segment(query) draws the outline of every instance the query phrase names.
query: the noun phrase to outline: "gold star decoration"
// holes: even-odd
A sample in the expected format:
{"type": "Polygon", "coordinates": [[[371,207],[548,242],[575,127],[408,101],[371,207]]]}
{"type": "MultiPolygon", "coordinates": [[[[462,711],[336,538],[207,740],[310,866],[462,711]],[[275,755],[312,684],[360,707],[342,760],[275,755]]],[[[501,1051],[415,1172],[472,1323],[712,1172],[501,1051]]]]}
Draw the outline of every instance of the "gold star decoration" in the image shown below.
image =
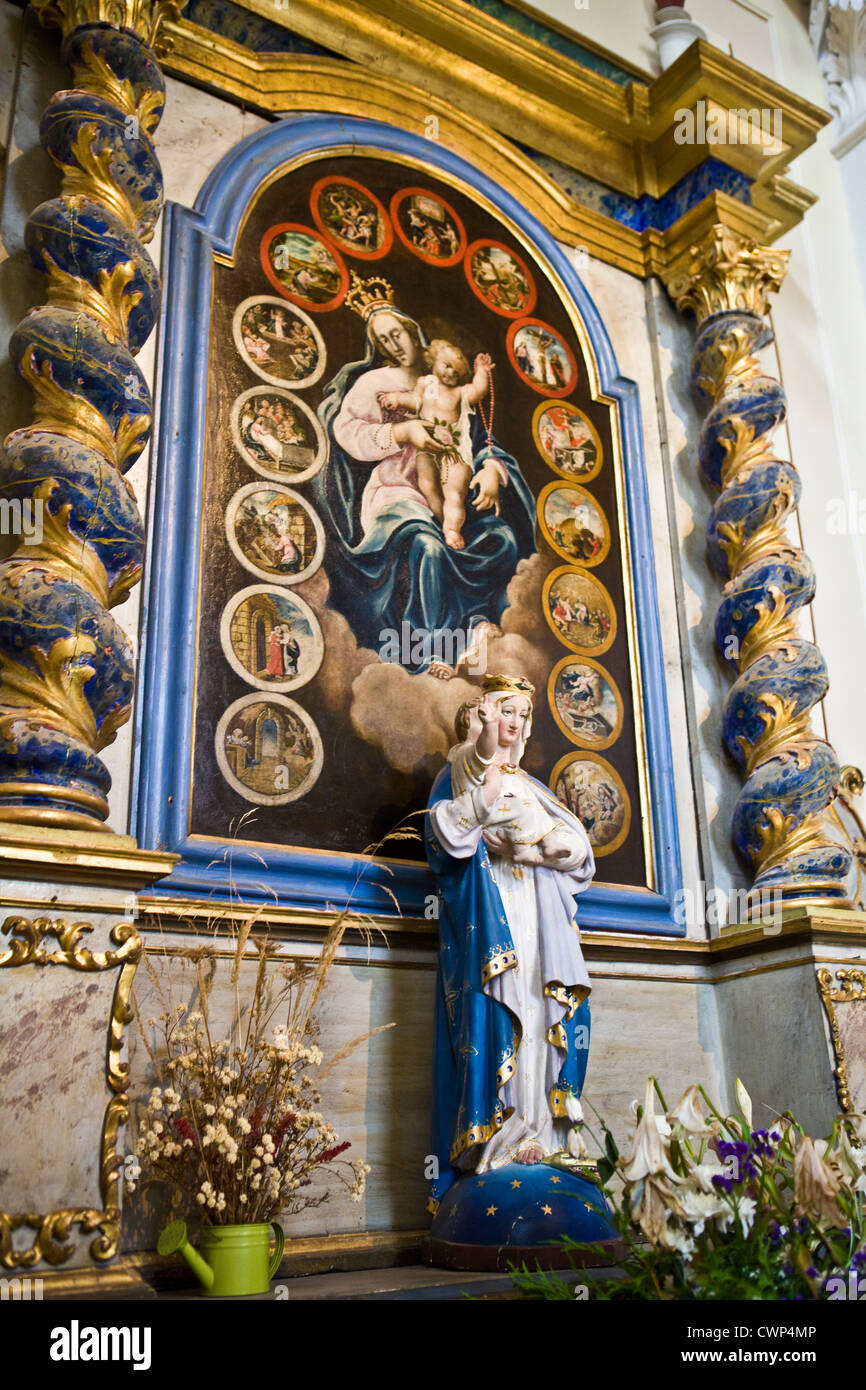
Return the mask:
{"type": "Polygon", "coordinates": [[[485,1185],[486,1180],[479,1180],[478,1185],[479,1188],[483,1188],[485,1185]]]}
{"type": "Polygon", "coordinates": [[[551,1176],[550,1180],[552,1184],[559,1184],[561,1180],[558,1176],[551,1176]]]}
{"type": "Polygon", "coordinates": [[[486,1214],[489,1216],[495,1215],[498,1209],[492,1205],[487,1209],[486,1214]]]}
{"type": "Polygon", "coordinates": [[[521,1184],[521,1180],[512,1180],[510,1185],[512,1189],[516,1189],[520,1188],[521,1184]]]}
{"type": "Polygon", "coordinates": [[[552,1214],[552,1208],[548,1205],[543,1205],[542,1210],[543,1214],[550,1215],[552,1214]]]}

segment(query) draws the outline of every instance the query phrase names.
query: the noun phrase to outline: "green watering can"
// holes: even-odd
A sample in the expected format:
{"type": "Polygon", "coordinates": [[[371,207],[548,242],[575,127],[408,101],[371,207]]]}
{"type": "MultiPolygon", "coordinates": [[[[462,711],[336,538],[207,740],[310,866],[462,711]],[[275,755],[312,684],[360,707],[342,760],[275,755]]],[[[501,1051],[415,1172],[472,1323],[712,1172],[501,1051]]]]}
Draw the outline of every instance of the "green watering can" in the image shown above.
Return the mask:
{"type": "Polygon", "coordinates": [[[237,1297],[268,1292],[270,1281],[278,1269],[284,1250],[284,1232],[277,1222],[204,1227],[200,1239],[200,1252],[190,1245],[185,1222],[177,1220],[167,1226],[158,1239],[157,1250],[161,1257],[180,1252],[201,1283],[203,1295],[213,1297],[237,1297]],[[271,1230],[274,1234],[275,1244],[273,1255],[269,1251],[271,1230]]]}

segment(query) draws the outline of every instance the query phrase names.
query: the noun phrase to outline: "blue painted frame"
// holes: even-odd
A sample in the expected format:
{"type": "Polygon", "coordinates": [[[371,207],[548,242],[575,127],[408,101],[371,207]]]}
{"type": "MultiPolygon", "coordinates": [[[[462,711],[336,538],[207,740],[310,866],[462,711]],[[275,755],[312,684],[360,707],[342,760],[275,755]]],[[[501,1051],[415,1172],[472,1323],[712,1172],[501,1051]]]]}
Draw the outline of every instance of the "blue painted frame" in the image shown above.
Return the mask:
{"type": "Polygon", "coordinates": [[[149,581],[144,600],[136,724],[132,830],[142,847],[171,849],[182,856],[174,871],[154,892],[224,902],[232,896],[252,902],[273,900],[275,890],[281,904],[309,909],[343,905],[351,894],[354,908],[393,916],[394,906],[382,883],[397,893],[404,915],[420,917],[433,884],[425,868],[399,864],[389,878],[376,862],[342,854],[268,848],[266,872],[253,853],[259,846],[189,836],[187,829],[190,796],[197,589],[188,579],[198,575],[208,356],[200,325],[209,324],[213,253],[232,254],[243,214],[264,178],[298,156],[354,144],[419,159],[476,190],[529,237],[562,281],[582,317],[597,360],[602,390],[617,403],[623,448],[626,500],[642,680],[656,892],[596,885],[581,896],[581,927],[683,936],[686,927],[674,919],[674,902],[682,877],[673,788],[673,772],[637,385],[619,374],[614,352],[598,311],[560,245],[516,199],[460,157],[423,138],[379,122],[332,116],[289,116],[240,142],[211,173],[192,211],[175,204],[167,205],[163,267],[165,292],[158,359],[159,407],[149,511],[147,569],[149,581]]]}

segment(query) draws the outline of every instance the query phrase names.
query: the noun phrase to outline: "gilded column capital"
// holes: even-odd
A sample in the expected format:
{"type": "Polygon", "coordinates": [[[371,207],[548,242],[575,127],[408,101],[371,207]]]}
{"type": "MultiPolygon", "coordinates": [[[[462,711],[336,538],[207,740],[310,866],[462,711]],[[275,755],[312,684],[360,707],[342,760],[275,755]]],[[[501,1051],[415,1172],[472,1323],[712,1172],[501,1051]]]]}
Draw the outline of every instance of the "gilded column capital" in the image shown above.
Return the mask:
{"type": "Polygon", "coordinates": [[[160,25],[165,18],[178,19],[180,14],[176,0],[31,0],[32,6],[44,27],[60,27],[64,40],[80,28],[102,26],[129,31],[153,49],[160,25]]]}
{"type": "Polygon", "coordinates": [[[761,245],[752,238],[731,230],[723,224],[715,223],[701,242],[690,246],[687,265],[677,269],[665,280],[668,293],[680,312],[694,311],[699,324],[711,315],[727,311],[739,311],[762,317],[766,312],[769,295],[778,291],[786,273],[790,252],[761,245]]]}

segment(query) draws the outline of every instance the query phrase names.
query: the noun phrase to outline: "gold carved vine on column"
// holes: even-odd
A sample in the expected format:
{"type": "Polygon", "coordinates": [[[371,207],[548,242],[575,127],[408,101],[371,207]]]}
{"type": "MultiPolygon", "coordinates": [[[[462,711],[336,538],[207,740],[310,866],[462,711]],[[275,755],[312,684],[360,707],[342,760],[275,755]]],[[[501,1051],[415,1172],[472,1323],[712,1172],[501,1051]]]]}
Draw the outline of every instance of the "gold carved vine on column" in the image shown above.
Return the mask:
{"type": "Polygon", "coordinates": [[[77,1248],[68,1240],[73,1227],[78,1226],[83,1234],[97,1233],[88,1250],[92,1258],[100,1262],[111,1259],[117,1252],[120,1231],[118,1129],[128,1118],[128,1065],[122,1058],[125,1025],[131,1020],[129,1001],[133,979],[142,948],[141,938],[132,922],[120,922],[111,929],[110,938],[117,949],[100,952],[90,951],[81,938],[94,928],[86,922],[67,923],[64,919],[12,917],[5,919],[0,932],[9,938],[8,946],[0,952],[0,968],[62,966],[81,972],[119,971],[112,1002],[107,1041],[106,1080],[111,1093],[103,1119],[100,1159],[100,1208],[76,1205],[44,1213],[0,1211],[0,1266],[6,1269],[31,1268],[42,1261],[57,1267],[70,1259],[77,1248]],[[36,1233],[30,1245],[23,1249],[14,1248],[13,1234],[24,1227],[36,1233]],[[58,948],[52,951],[46,943],[49,937],[55,940],[58,948]]]}
{"type": "Polygon", "coordinates": [[[757,354],[773,342],[772,328],[765,320],[770,296],[781,288],[790,255],[719,223],[694,245],[665,283],[678,310],[694,312],[699,327],[692,357],[692,386],[707,412],[701,431],[699,461],[702,476],[719,493],[707,523],[708,550],[717,569],[726,576],[714,627],[719,654],[739,672],[722,709],[722,740],[746,776],[733,816],[732,839],[755,873],[754,893],[779,892],[790,902],[847,901],[848,848],[827,837],[826,810],[836,794],[840,773],[834,749],[811,729],[811,712],[830,685],[826,665],[817,647],[799,634],[799,617],[814,595],[815,577],[811,562],[785,529],[800,498],[801,482],[793,463],[777,456],[772,442],[788,411],[783,385],[763,371],[757,354]]]}

